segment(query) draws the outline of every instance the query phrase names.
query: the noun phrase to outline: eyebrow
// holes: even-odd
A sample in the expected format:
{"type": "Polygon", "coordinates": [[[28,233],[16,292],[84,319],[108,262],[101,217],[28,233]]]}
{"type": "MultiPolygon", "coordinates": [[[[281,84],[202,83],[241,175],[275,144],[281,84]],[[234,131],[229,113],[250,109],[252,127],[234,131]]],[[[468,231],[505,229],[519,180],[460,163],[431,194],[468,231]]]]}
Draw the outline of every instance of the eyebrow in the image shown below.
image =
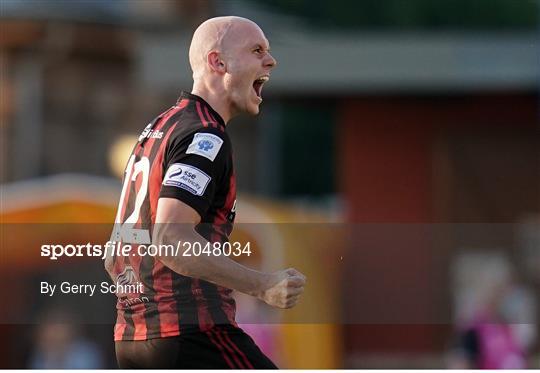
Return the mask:
{"type": "Polygon", "coordinates": [[[258,43],[256,44],[252,47],[252,49],[261,48],[267,50],[265,51],[270,51],[271,48],[268,46],[267,48],[262,45],[263,44],[258,43]]]}

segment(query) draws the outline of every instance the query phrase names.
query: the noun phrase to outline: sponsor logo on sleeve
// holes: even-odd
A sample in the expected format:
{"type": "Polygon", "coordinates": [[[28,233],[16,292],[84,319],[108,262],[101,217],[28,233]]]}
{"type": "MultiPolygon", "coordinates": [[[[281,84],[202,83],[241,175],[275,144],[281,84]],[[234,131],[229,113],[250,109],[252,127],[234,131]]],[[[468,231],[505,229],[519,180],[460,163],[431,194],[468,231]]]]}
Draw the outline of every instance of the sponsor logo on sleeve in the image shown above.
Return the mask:
{"type": "Polygon", "coordinates": [[[204,193],[211,179],[207,174],[195,167],[181,163],[175,163],[169,167],[163,181],[163,185],[174,186],[186,190],[195,195],[202,196],[204,193]]]}
{"type": "Polygon", "coordinates": [[[210,160],[210,161],[214,161],[224,141],[218,136],[208,133],[196,133],[191,144],[189,146],[185,154],[196,154],[204,157],[210,160]]]}

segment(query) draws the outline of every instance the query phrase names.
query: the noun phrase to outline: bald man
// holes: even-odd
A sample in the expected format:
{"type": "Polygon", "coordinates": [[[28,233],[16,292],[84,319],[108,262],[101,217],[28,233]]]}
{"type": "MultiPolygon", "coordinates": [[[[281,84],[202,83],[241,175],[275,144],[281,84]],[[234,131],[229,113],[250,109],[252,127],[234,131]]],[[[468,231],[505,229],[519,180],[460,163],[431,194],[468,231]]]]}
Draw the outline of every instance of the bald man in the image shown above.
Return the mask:
{"type": "Polygon", "coordinates": [[[254,296],[272,306],[280,308],[294,308],[304,290],[305,276],[293,268],[267,273],[245,267],[231,258],[251,255],[249,246],[227,245],[236,213],[236,187],[231,145],[227,132],[228,122],[240,113],[258,114],[262,98],[262,89],[276,63],[269,50],[269,43],[261,29],[252,21],[237,17],[211,18],[200,25],[194,33],[189,53],[194,83],[191,93],[183,92],[176,104],[156,118],[143,130],[127,164],[115,225],[111,240],[132,245],[134,249],[127,255],[110,255],[104,263],[114,283],[123,286],[118,294],[118,314],[114,332],[117,358],[120,368],[277,368],[235,322],[235,302],[231,295],[232,289],[254,296]],[[150,243],[163,248],[167,245],[177,250],[159,250],[153,257],[147,249],[150,243]]]}

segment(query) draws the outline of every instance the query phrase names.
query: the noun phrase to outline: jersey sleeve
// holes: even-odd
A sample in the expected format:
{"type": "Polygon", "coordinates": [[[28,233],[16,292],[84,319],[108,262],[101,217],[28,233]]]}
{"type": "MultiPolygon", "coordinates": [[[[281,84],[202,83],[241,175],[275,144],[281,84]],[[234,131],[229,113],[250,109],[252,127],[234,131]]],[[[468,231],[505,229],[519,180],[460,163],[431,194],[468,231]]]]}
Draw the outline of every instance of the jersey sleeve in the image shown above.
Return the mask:
{"type": "Polygon", "coordinates": [[[175,198],[185,203],[197,211],[202,218],[208,210],[215,195],[217,189],[226,173],[227,165],[231,150],[225,134],[218,129],[210,128],[202,128],[189,136],[172,138],[168,145],[164,160],[164,176],[159,197],[175,198]]]}

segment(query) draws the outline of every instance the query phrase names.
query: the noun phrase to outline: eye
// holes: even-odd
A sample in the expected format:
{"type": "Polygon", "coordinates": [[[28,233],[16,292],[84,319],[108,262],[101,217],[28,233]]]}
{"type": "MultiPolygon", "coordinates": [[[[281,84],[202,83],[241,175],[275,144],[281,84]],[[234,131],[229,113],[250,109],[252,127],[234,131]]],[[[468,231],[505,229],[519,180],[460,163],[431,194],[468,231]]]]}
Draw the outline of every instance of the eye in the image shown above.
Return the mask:
{"type": "Polygon", "coordinates": [[[258,54],[262,54],[263,52],[263,51],[262,47],[258,47],[254,49],[254,52],[258,54]]]}

